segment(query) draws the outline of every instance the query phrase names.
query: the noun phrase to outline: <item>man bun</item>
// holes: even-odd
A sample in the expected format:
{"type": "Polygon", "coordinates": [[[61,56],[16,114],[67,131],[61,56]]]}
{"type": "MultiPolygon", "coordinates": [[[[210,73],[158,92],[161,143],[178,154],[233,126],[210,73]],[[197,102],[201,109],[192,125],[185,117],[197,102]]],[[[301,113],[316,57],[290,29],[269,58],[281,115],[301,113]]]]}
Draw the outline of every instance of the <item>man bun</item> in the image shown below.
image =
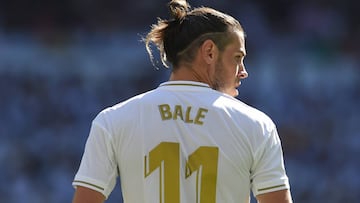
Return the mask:
{"type": "Polygon", "coordinates": [[[186,0],[173,0],[169,2],[168,5],[170,11],[170,15],[176,20],[181,20],[186,16],[188,11],[190,10],[190,6],[186,0]]]}
{"type": "Polygon", "coordinates": [[[192,9],[186,0],[171,0],[168,4],[170,15],[170,19],[158,19],[158,22],[152,26],[151,30],[144,39],[145,45],[151,61],[155,66],[154,59],[150,45],[151,44],[155,45],[159,51],[162,64],[166,67],[172,66],[174,69],[178,67],[180,63],[191,63],[193,60],[200,45],[207,39],[211,39],[221,51],[231,40],[229,33],[234,29],[244,31],[238,21],[232,17],[226,14],[211,8],[205,7],[200,7],[192,9]]]}

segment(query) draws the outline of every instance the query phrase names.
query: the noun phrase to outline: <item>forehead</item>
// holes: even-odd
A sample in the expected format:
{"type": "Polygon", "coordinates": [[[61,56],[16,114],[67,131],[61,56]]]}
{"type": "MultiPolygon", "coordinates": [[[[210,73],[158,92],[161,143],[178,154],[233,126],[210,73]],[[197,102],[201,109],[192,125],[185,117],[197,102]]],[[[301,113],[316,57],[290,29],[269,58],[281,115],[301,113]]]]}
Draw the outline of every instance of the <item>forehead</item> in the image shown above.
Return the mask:
{"type": "Polygon", "coordinates": [[[230,51],[237,52],[241,52],[245,55],[246,55],[245,44],[245,36],[244,32],[240,31],[234,31],[232,34],[232,42],[228,45],[226,49],[230,51]]]}

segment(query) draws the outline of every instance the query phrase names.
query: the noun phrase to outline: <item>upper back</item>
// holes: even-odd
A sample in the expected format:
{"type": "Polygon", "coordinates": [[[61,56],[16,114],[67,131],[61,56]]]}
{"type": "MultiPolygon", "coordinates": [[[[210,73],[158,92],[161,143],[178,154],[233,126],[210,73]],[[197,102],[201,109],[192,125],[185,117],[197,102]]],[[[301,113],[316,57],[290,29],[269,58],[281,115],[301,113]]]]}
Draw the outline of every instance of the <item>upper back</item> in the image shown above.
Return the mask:
{"type": "Polygon", "coordinates": [[[220,202],[229,201],[228,198],[245,199],[249,197],[250,185],[250,173],[257,147],[266,140],[267,131],[271,131],[274,127],[271,121],[266,115],[227,95],[214,90],[201,83],[179,81],[163,83],[159,88],[136,97],[106,110],[95,120],[108,129],[113,141],[117,161],[119,165],[121,180],[125,183],[122,188],[124,197],[130,202],[144,201],[153,202],[158,202],[160,196],[152,194],[160,194],[158,184],[165,188],[161,196],[171,202],[176,202],[177,195],[187,202],[193,202],[196,197],[216,199],[220,202]],[[203,188],[200,192],[197,187],[203,188]],[[160,180],[165,182],[160,185],[160,180]],[[196,186],[198,182],[202,186],[196,186]],[[136,198],[144,198],[140,200],[136,198]]]}

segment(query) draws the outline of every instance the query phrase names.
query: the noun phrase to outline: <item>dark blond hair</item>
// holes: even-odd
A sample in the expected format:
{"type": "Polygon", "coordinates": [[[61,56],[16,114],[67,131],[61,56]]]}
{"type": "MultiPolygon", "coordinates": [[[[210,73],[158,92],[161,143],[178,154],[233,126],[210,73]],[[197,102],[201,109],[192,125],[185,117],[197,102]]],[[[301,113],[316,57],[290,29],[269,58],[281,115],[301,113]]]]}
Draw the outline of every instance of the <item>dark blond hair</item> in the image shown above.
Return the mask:
{"type": "Polygon", "coordinates": [[[192,10],[189,4],[184,0],[172,0],[168,5],[171,14],[171,18],[167,20],[158,19],[157,24],[152,25],[152,29],[147,35],[144,41],[151,60],[153,62],[153,55],[149,44],[153,43],[160,52],[161,61],[167,68],[169,62],[175,69],[181,61],[187,62],[191,62],[194,58],[197,49],[205,40],[209,39],[213,40],[217,47],[221,50],[231,42],[230,33],[237,30],[243,32],[243,28],[237,20],[228,15],[211,8],[205,7],[196,8],[192,10]]]}

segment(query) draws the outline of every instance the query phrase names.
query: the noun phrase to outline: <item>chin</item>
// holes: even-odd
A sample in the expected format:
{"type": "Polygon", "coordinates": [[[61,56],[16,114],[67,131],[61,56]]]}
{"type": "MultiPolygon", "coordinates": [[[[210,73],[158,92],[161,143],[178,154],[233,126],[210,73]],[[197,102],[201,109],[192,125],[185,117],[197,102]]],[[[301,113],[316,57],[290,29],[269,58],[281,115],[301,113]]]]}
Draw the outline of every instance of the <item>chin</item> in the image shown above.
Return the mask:
{"type": "Polygon", "coordinates": [[[220,89],[222,88],[216,89],[215,90],[222,92],[231,96],[234,97],[238,96],[239,94],[237,87],[233,87],[235,88],[220,89]]]}
{"type": "Polygon", "coordinates": [[[229,95],[233,97],[237,97],[239,95],[239,91],[235,88],[233,90],[229,91],[228,92],[229,95]]]}
{"type": "Polygon", "coordinates": [[[234,92],[235,93],[231,96],[236,97],[240,94],[239,93],[237,89],[236,89],[234,92]]]}

